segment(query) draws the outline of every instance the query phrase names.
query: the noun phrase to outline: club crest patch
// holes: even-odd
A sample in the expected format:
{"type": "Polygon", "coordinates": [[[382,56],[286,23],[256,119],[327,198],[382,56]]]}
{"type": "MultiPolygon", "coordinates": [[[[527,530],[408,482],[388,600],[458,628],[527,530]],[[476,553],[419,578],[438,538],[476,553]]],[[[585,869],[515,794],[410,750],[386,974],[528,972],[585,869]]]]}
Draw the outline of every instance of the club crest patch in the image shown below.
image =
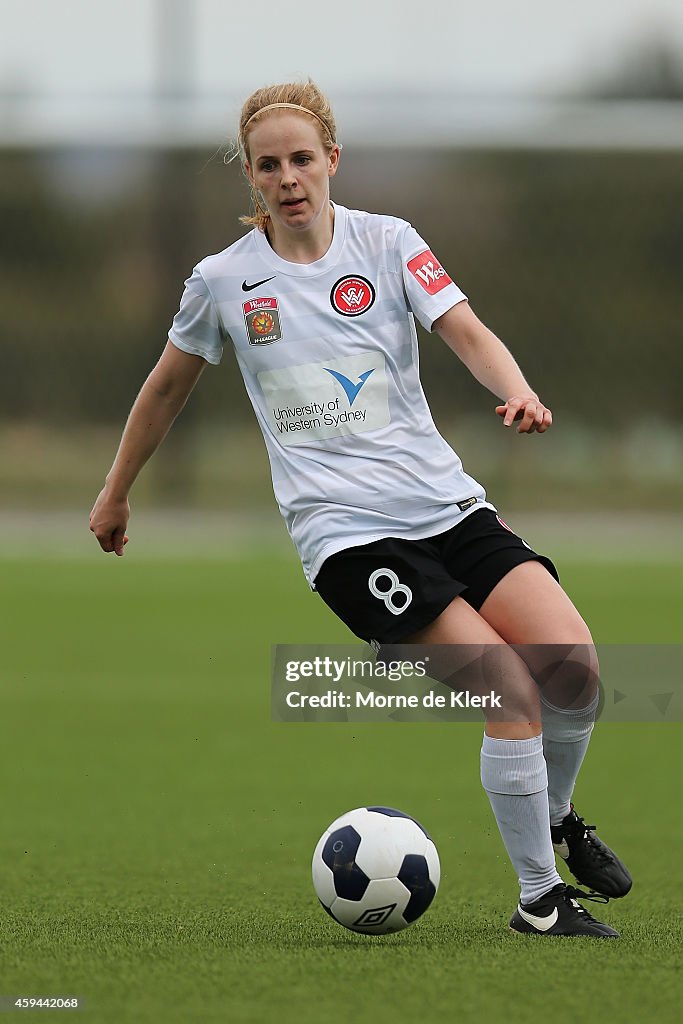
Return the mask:
{"type": "Polygon", "coordinates": [[[334,309],[343,316],[354,317],[363,314],[373,305],[376,295],[374,287],[369,280],[360,276],[349,275],[338,280],[333,287],[330,294],[330,300],[334,309]]]}
{"type": "Polygon", "coordinates": [[[250,345],[258,345],[269,344],[282,339],[282,331],[278,304],[278,300],[274,297],[257,297],[243,303],[243,311],[250,345]]]}

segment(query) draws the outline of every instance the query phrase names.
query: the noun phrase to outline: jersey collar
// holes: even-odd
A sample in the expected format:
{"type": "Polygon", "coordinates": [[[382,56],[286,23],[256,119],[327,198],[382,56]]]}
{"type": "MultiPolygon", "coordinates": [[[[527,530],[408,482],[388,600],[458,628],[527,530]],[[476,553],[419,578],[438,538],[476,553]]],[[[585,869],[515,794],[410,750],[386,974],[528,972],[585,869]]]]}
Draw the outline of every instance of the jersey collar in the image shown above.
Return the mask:
{"type": "Polygon", "coordinates": [[[302,278],[310,278],[324,273],[336,265],[339,259],[345,238],[347,223],[347,209],[332,202],[335,213],[332,242],[325,255],[315,262],[308,264],[299,264],[285,260],[276,254],[270,245],[264,233],[258,229],[254,229],[254,240],[258,254],[266,264],[276,270],[281,274],[302,278]]]}

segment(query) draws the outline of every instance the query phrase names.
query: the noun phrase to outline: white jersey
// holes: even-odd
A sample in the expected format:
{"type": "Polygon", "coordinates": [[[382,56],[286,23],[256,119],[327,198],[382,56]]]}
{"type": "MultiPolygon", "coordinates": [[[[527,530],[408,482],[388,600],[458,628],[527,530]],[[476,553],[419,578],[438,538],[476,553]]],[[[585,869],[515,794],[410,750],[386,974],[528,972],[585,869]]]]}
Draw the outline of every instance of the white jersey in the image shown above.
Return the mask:
{"type": "Polygon", "coordinates": [[[222,252],[200,261],[189,280],[168,337],[178,348],[218,365],[226,341],[230,338],[269,453],[275,495],[311,586],[324,560],[336,551],[388,537],[420,539],[445,531],[463,517],[486,503],[483,487],[463,471],[460,459],[436,430],[420,381],[415,315],[428,331],[439,316],[466,298],[410,224],[396,218],[349,210],[335,204],[334,233],[330,248],[322,258],[308,265],[289,262],[276,255],[263,232],[255,229],[222,252]]]}

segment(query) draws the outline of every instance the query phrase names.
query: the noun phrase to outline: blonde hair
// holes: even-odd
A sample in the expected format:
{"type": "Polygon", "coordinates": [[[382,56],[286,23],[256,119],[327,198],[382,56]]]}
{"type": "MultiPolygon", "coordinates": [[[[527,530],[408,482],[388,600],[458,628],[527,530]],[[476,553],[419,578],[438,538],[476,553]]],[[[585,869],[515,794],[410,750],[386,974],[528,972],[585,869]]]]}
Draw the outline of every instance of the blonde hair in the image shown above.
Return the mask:
{"type": "MultiPolygon", "coordinates": [[[[264,87],[251,94],[243,105],[240,116],[237,143],[237,153],[244,168],[245,161],[249,161],[248,133],[266,110],[281,107],[299,109],[302,113],[311,115],[319,129],[323,146],[329,153],[336,144],[336,124],[330,103],[327,98],[313,81],[310,79],[302,83],[285,83],[264,87]]],[[[270,216],[264,207],[258,192],[250,182],[250,192],[253,209],[253,215],[239,217],[241,223],[255,227],[264,232],[270,216]]]]}

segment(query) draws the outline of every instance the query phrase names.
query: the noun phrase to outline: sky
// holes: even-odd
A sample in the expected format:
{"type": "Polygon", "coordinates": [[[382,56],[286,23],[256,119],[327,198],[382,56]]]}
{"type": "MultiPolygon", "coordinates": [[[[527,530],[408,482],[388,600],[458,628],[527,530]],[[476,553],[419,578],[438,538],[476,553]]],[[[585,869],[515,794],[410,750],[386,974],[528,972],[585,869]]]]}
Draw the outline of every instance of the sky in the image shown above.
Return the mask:
{"type": "Polygon", "coordinates": [[[121,0],[0,0],[0,87],[22,87],[54,95],[147,92],[158,78],[164,25],[179,11],[185,39],[192,39],[191,23],[194,18],[195,52],[183,44],[181,59],[173,62],[178,79],[188,78],[197,92],[242,94],[265,82],[311,73],[330,91],[402,88],[433,94],[443,87],[473,94],[535,93],[569,87],[586,74],[595,75],[618,62],[621,54],[643,34],[657,29],[683,47],[683,4],[678,0],[572,0],[571,4],[534,0],[350,0],[335,5],[327,0],[299,0],[294,4],[271,0],[121,0]]]}
{"type": "Polygon", "coordinates": [[[150,108],[143,117],[145,98],[162,89],[193,95],[203,110],[180,118],[189,131],[195,119],[202,139],[212,137],[218,123],[232,123],[245,96],[259,85],[312,75],[336,103],[351,95],[359,113],[381,121],[381,102],[390,110],[393,97],[403,97],[414,131],[422,120],[436,126],[451,102],[466,104],[468,100],[504,102],[520,97],[543,97],[572,92],[613,72],[640,40],[660,36],[683,53],[683,0],[572,0],[571,4],[540,0],[349,0],[334,5],[330,0],[257,0],[101,0],[0,0],[0,137],[25,130],[34,137],[78,130],[95,137],[99,125],[128,122],[132,138],[148,136],[155,117],[150,108]],[[15,97],[34,96],[31,117],[24,111],[11,124],[15,97]]]}

